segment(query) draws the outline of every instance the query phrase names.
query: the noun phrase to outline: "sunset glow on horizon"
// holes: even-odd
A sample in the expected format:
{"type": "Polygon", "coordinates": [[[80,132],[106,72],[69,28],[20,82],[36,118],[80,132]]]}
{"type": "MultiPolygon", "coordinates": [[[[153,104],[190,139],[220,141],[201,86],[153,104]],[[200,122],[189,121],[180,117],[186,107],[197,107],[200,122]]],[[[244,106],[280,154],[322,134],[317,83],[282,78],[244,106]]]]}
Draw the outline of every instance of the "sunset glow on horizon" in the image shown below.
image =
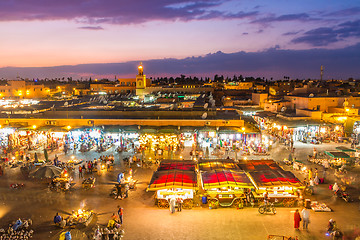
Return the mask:
{"type": "Polygon", "coordinates": [[[9,67],[45,67],[94,63],[119,63],[131,61],[141,61],[172,58],[179,59],[202,56],[220,51],[228,54],[240,52],[257,53],[271,49],[295,51],[300,50],[327,49],[341,49],[359,44],[360,34],[360,5],[355,1],[273,1],[233,1],[229,0],[171,1],[137,1],[95,0],[90,2],[85,0],[53,2],[45,5],[42,0],[22,0],[10,1],[0,1],[0,31],[4,33],[0,43],[0,68],[9,67]]]}

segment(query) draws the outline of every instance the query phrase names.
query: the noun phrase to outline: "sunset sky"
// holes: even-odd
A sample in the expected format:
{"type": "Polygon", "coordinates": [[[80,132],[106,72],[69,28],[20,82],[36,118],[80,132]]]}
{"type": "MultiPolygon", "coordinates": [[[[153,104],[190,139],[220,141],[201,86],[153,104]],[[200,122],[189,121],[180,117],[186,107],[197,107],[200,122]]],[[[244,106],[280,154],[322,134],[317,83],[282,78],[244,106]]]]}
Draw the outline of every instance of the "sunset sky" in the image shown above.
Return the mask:
{"type": "MultiPolygon", "coordinates": [[[[187,73],[204,75],[216,71],[220,74],[262,74],[267,77],[277,74],[283,68],[273,68],[264,61],[262,69],[254,67],[259,64],[258,59],[262,59],[261,54],[266,54],[269,61],[276,62],[280,59],[269,59],[269,52],[281,53],[280,65],[294,54],[306,53],[311,59],[314,53],[319,59],[309,71],[309,77],[313,77],[320,67],[322,59],[318,52],[333,54],[332,58],[341,57],[342,50],[351,56],[349,49],[354,48],[354,66],[347,65],[347,69],[332,69],[331,65],[338,66],[337,62],[325,62],[325,69],[336,77],[360,77],[360,75],[354,76],[360,67],[359,59],[360,25],[360,1],[316,0],[281,0],[275,1],[265,0],[261,1],[241,0],[198,0],[191,1],[173,0],[65,0],[61,1],[43,0],[0,0],[0,77],[14,77],[15,71],[28,77],[45,76],[44,68],[31,68],[31,72],[26,67],[45,67],[94,63],[122,63],[143,61],[147,72],[155,75],[187,73]],[[254,54],[259,57],[248,64],[231,67],[225,66],[220,57],[217,63],[207,70],[205,66],[194,69],[183,68],[177,72],[174,65],[160,71],[158,66],[153,66],[157,61],[148,61],[152,69],[146,67],[147,60],[157,60],[159,65],[173,58],[185,61],[189,57],[198,57],[202,60],[210,56],[229,56],[233,53],[247,56],[254,54]]],[[[100,71],[98,66],[83,72],[79,69],[75,69],[63,71],[56,68],[45,73],[51,75],[72,74],[76,76],[85,76],[128,75],[135,70],[131,68],[116,68],[100,71]]],[[[285,74],[304,77],[295,71],[285,67],[279,77],[285,74]]]]}

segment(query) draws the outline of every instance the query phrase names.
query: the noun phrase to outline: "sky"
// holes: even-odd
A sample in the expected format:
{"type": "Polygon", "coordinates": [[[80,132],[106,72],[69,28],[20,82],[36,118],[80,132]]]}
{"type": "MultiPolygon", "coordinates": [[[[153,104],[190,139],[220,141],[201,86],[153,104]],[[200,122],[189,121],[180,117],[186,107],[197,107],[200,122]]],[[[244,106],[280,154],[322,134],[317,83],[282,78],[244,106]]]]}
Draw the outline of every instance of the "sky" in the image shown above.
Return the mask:
{"type": "Polygon", "coordinates": [[[211,76],[218,74],[227,76],[238,75],[272,78],[287,76],[294,78],[318,78],[321,64],[325,69],[324,76],[328,78],[360,78],[360,1],[314,0],[258,0],[104,0],[0,0],[0,78],[67,77],[127,77],[136,74],[136,67],[140,61],[144,64],[145,73],[152,76],[172,76],[182,74],[186,75],[211,76]]]}

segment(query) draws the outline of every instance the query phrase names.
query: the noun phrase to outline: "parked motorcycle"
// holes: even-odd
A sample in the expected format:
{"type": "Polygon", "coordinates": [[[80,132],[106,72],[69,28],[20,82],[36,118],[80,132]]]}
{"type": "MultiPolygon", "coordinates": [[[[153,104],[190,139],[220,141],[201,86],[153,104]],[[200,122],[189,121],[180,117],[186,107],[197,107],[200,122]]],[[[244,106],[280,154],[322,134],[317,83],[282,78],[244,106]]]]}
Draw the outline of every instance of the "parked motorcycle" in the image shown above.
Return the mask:
{"type": "Polygon", "coordinates": [[[266,212],[273,212],[271,213],[276,214],[276,209],[273,203],[270,203],[266,204],[262,204],[261,207],[260,205],[258,210],[260,214],[264,214],[266,212]]]}
{"type": "Polygon", "coordinates": [[[345,190],[339,189],[338,192],[337,190],[335,194],[338,195],[336,196],[342,199],[347,202],[351,202],[352,200],[350,196],[345,190]]]}
{"type": "Polygon", "coordinates": [[[14,183],[10,185],[10,188],[15,189],[22,189],[25,185],[22,183],[14,183]]]}

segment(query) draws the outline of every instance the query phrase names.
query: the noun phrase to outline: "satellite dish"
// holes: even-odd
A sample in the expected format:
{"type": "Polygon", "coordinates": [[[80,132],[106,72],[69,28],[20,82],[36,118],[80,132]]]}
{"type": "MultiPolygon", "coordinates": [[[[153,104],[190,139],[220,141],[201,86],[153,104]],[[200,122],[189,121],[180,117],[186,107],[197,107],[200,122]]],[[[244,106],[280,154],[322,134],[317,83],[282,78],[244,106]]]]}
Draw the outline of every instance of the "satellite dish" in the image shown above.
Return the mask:
{"type": "Polygon", "coordinates": [[[206,97],[205,96],[205,94],[202,94],[202,98],[206,97]]]}
{"type": "Polygon", "coordinates": [[[208,107],[208,103],[205,103],[204,105],[204,109],[207,109],[208,107]]]}
{"type": "Polygon", "coordinates": [[[285,106],[281,108],[281,112],[285,112],[286,111],[286,107],[285,106]]]}
{"type": "Polygon", "coordinates": [[[105,101],[102,102],[105,104],[109,103],[105,100],[105,101]]]}
{"type": "Polygon", "coordinates": [[[310,96],[308,97],[314,97],[314,94],[312,93],[308,95],[310,96]]]}
{"type": "Polygon", "coordinates": [[[64,103],[65,108],[66,107],[70,104],[66,101],[65,103],[64,103]]]}
{"type": "Polygon", "coordinates": [[[207,118],[207,114],[208,113],[204,112],[201,117],[202,119],[206,119],[207,118]]]}

